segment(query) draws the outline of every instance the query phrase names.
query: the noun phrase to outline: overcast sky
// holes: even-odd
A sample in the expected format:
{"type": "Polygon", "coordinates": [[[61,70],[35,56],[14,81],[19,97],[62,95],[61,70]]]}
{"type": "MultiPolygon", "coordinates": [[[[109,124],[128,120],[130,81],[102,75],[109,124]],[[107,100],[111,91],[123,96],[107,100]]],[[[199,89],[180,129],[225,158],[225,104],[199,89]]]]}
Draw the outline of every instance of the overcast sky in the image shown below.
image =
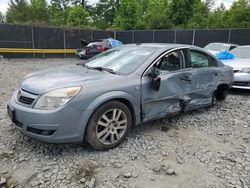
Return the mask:
{"type": "MultiPolygon", "coordinates": [[[[7,11],[8,5],[8,4],[10,0],[0,0],[0,11],[4,13],[7,11]]],[[[226,8],[229,8],[234,0],[217,0],[215,1],[217,5],[220,5],[221,1],[222,2],[225,4],[226,8]]],[[[92,4],[96,3],[98,0],[88,0],[88,2],[90,2],[92,4]]]]}

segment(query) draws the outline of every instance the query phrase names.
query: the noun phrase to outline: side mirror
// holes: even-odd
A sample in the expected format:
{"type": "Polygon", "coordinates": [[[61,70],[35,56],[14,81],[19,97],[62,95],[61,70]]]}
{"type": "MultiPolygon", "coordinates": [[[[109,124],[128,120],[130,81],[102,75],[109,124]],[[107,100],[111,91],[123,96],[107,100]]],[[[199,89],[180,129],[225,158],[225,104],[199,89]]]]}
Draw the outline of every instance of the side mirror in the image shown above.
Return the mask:
{"type": "Polygon", "coordinates": [[[155,91],[159,91],[161,83],[161,78],[159,76],[160,73],[159,72],[154,66],[148,74],[148,77],[149,75],[152,79],[152,84],[153,88],[155,91]]]}
{"type": "Polygon", "coordinates": [[[153,78],[153,84],[152,82],[153,88],[155,91],[159,91],[161,83],[161,77],[157,76],[158,77],[153,78]]]}

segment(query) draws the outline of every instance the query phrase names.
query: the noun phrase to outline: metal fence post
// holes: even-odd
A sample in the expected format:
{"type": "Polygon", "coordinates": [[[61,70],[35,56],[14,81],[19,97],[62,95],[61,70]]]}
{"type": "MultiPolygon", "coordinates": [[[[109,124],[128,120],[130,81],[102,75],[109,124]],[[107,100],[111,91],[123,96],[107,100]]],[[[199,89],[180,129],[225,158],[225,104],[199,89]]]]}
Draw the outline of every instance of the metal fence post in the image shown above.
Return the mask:
{"type": "Polygon", "coordinates": [[[193,31],[193,34],[192,45],[196,44],[195,43],[196,30],[195,28],[193,31]]]}
{"type": "Polygon", "coordinates": [[[134,29],[132,32],[132,43],[136,42],[135,41],[134,29]]]}
{"type": "Polygon", "coordinates": [[[155,30],[153,30],[153,43],[155,43],[155,30]]]}
{"type": "Polygon", "coordinates": [[[118,31],[114,30],[114,35],[113,33],[114,39],[117,39],[117,32],[118,31]]]}
{"type": "Polygon", "coordinates": [[[231,39],[231,35],[232,29],[229,29],[228,39],[228,43],[230,43],[231,39]]]}
{"type": "MultiPolygon", "coordinates": [[[[32,49],[35,49],[34,34],[33,27],[31,27],[31,31],[32,43],[32,49]]],[[[33,52],[33,58],[35,58],[35,54],[33,52]]]]}
{"type": "MultiPolygon", "coordinates": [[[[63,29],[63,40],[64,44],[63,42],[64,46],[64,50],[66,50],[66,38],[65,29],[63,29]]],[[[65,53],[64,52],[64,57],[67,58],[67,54],[65,53]]]]}
{"type": "Polygon", "coordinates": [[[93,41],[93,31],[91,29],[91,41],[93,41]]]}
{"type": "Polygon", "coordinates": [[[174,43],[176,43],[177,34],[177,30],[175,28],[174,39],[174,43]]]}

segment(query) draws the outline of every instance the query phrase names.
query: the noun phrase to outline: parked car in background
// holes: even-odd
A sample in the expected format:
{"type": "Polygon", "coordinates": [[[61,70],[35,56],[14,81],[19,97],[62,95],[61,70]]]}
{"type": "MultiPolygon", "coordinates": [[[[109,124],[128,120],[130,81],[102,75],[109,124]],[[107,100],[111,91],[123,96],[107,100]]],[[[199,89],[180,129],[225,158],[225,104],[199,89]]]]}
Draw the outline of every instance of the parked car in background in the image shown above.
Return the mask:
{"type": "Polygon", "coordinates": [[[234,70],[234,80],[233,87],[235,88],[246,89],[250,89],[250,46],[240,46],[230,51],[235,57],[232,59],[222,60],[223,64],[231,66],[234,70]]]}
{"type": "Polygon", "coordinates": [[[203,48],[208,51],[214,55],[215,55],[220,52],[225,51],[230,51],[238,46],[239,45],[234,44],[222,43],[209,43],[208,45],[203,48]]]}
{"type": "Polygon", "coordinates": [[[85,40],[81,40],[81,45],[82,43],[83,48],[78,48],[76,51],[76,55],[82,59],[88,59],[98,54],[107,50],[118,46],[123,45],[123,43],[117,40],[110,38],[106,39],[103,39],[92,41],[89,43],[88,44],[85,40]]]}
{"type": "Polygon", "coordinates": [[[46,142],[58,143],[86,141],[97,150],[106,150],[118,146],[125,138],[132,126],[136,125],[182,112],[213,105],[216,100],[224,100],[233,81],[233,69],[225,65],[202,49],[194,46],[171,44],[131,44],[114,48],[102,53],[80,65],[74,65],[46,70],[29,75],[23,81],[20,86],[14,93],[8,105],[8,114],[16,128],[24,134],[36,139],[46,142]]]}

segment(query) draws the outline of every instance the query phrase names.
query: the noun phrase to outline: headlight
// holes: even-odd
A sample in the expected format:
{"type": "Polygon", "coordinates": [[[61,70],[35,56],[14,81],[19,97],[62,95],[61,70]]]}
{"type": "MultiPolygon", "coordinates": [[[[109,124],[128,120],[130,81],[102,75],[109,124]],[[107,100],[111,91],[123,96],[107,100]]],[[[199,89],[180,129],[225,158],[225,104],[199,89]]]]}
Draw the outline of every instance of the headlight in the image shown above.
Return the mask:
{"type": "Polygon", "coordinates": [[[81,89],[81,87],[71,87],[69,88],[65,88],[52,91],[46,93],[41,96],[36,103],[34,107],[36,109],[41,109],[46,110],[55,109],[66,104],[67,103],[75,96],[78,94],[81,89]]]}
{"type": "Polygon", "coordinates": [[[250,75],[250,68],[243,68],[243,69],[238,72],[240,73],[249,73],[250,75]]]}

